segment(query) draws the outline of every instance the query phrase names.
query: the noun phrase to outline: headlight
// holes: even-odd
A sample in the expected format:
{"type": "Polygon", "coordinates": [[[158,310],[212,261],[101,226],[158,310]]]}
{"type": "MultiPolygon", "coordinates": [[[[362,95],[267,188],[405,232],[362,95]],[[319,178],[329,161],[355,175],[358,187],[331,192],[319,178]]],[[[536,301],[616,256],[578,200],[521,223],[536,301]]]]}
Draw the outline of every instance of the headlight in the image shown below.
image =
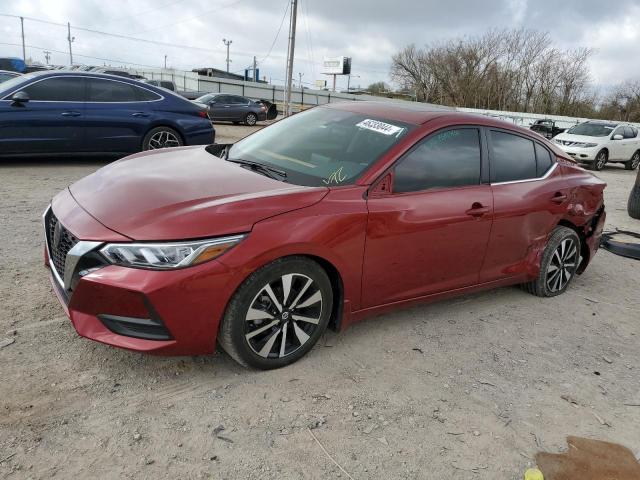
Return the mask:
{"type": "Polygon", "coordinates": [[[595,147],[599,144],[595,143],[584,143],[582,146],[585,148],[590,148],[595,147]]]}
{"type": "Polygon", "coordinates": [[[218,257],[240,242],[247,235],[236,235],[205,240],[164,243],[116,243],[108,244],[99,251],[112,264],[130,267],[158,269],[166,269],[179,268],[199,264],[218,257]]]}

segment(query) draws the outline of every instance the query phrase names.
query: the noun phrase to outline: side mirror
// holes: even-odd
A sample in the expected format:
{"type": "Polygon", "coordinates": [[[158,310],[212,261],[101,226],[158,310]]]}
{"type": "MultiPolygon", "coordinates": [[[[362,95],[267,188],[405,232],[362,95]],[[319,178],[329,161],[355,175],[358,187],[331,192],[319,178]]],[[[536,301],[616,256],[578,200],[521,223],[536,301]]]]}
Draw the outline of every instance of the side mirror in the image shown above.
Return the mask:
{"type": "Polygon", "coordinates": [[[15,93],[14,93],[11,99],[14,103],[15,104],[22,104],[28,102],[30,99],[28,94],[24,91],[19,91],[15,93]]]}
{"type": "Polygon", "coordinates": [[[612,139],[615,140],[621,140],[623,139],[623,135],[619,134],[615,134],[612,139]]]}

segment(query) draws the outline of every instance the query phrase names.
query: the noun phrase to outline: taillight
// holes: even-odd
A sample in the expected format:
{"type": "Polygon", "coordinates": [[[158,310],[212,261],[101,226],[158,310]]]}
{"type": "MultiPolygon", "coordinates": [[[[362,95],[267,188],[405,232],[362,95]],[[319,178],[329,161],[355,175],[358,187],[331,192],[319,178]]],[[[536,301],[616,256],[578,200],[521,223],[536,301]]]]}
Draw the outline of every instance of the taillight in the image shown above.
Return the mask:
{"type": "Polygon", "coordinates": [[[264,106],[261,106],[261,111],[265,111],[267,110],[266,106],[262,105],[264,106]]]}
{"type": "Polygon", "coordinates": [[[207,111],[203,110],[200,110],[198,113],[199,116],[203,118],[208,118],[208,116],[207,111]]]}

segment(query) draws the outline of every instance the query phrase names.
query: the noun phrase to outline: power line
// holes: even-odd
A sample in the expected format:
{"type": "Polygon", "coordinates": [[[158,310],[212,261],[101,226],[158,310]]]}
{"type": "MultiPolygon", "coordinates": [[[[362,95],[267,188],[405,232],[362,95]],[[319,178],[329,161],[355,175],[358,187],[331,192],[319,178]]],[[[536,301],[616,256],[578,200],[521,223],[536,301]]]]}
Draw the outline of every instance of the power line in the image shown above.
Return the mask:
{"type": "Polygon", "coordinates": [[[268,52],[260,61],[259,59],[259,63],[261,63],[265,60],[270,56],[273,49],[278,38],[284,23],[289,7],[289,0],[285,0],[285,10],[279,27],[268,52]]]}
{"type": "MultiPolygon", "coordinates": [[[[118,63],[136,66],[151,68],[161,68],[156,65],[149,65],[131,62],[120,60],[112,59],[81,54],[74,52],[74,56],[79,57],[86,58],[108,62],[114,63],[118,63]]],[[[26,47],[61,54],[68,55],[68,51],[57,50],[55,49],[31,45],[26,45],[26,47]]],[[[15,43],[0,42],[0,45],[21,47],[21,44],[15,43]]]]}
{"type": "Polygon", "coordinates": [[[136,32],[134,33],[137,35],[173,26],[189,21],[200,18],[204,15],[210,13],[214,11],[218,11],[235,6],[245,0],[237,0],[226,5],[222,5],[213,9],[202,12],[198,15],[194,16],[167,24],[136,32]]]}

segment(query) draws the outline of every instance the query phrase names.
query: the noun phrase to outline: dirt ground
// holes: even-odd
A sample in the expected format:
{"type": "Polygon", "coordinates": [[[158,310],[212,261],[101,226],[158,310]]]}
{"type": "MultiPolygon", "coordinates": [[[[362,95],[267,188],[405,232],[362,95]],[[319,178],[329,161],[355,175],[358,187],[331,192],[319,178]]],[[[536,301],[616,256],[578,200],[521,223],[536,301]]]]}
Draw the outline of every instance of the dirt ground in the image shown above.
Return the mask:
{"type": "MultiPolygon", "coordinates": [[[[640,264],[601,250],[587,271],[560,297],[542,300],[515,288],[505,288],[388,314],[359,323],[341,334],[327,333],[305,359],[279,371],[259,372],[242,369],[222,353],[206,357],[159,358],[123,351],[83,339],[76,334],[53,295],[42,260],[43,238],[40,216],[53,194],[105,164],[106,160],[24,160],[0,164],[0,299],[0,478],[55,478],[376,479],[518,479],[531,464],[536,452],[566,449],[565,436],[574,435],[621,443],[640,456],[640,294],[640,264]]],[[[606,192],[609,229],[615,226],[640,231],[640,223],[626,216],[626,200],[636,174],[609,165],[599,175],[610,184],[606,192]]],[[[247,127],[218,126],[218,142],[231,141],[253,130],[247,127]]]]}

